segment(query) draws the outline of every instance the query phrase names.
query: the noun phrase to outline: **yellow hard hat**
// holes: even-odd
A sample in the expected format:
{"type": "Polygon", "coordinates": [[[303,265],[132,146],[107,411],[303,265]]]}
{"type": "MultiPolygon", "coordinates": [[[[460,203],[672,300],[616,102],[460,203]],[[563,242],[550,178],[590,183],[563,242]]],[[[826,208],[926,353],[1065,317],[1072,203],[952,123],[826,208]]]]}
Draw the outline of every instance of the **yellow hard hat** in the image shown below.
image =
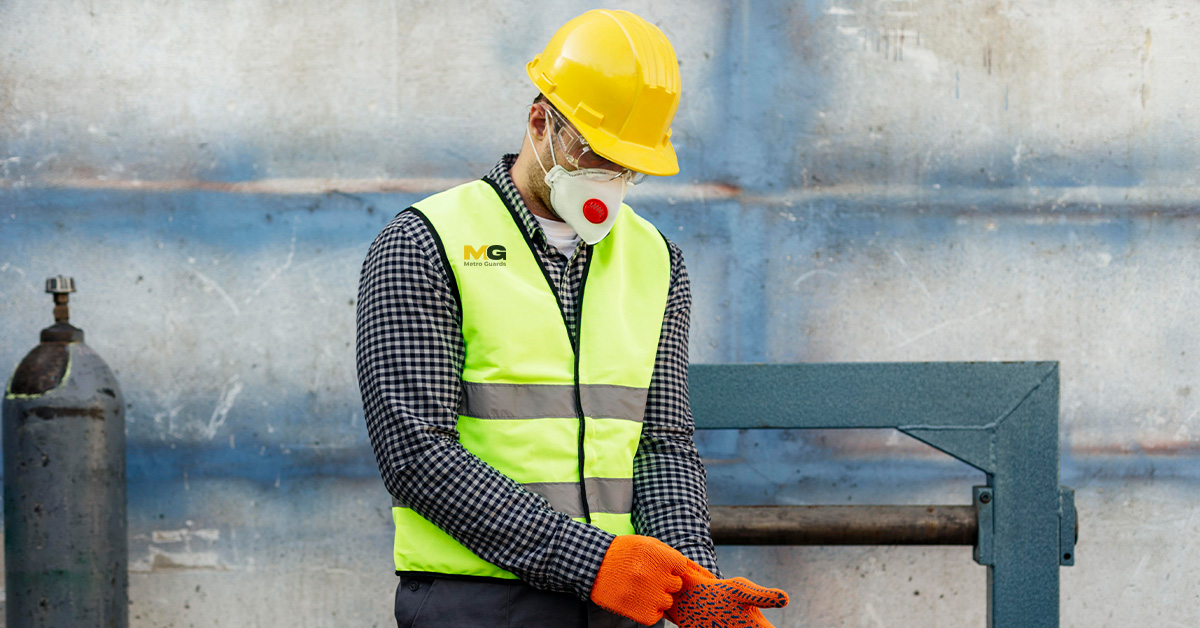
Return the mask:
{"type": "Polygon", "coordinates": [[[674,175],[679,171],[677,157],[670,140],[670,126],[679,104],[681,82],[675,51],[661,30],[631,12],[620,10],[591,10],[571,20],[558,30],[541,53],[527,64],[527,73],[541,92],[581,133],[595,152],[615,163],[635,171],[658,176],[674,175]]]}

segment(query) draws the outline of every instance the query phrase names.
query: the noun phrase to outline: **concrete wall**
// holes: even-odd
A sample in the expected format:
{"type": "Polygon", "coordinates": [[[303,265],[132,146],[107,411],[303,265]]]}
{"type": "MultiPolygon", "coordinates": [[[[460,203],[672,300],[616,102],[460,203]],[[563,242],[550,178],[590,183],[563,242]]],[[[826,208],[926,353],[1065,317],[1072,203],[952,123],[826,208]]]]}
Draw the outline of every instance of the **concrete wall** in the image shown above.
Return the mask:
{"type": "MultiPolygon", "coordinates": [[[[77,277],[73,320],[118,374],[128,401],[132,626],[388,626],[390,621],[389,505],[367,444],[354,373],[354,303],[359,265],[372,238],[391,216],[425,194],[479,175],[520,143],[524,109],[535,93],[522,71],[556,27],[591,3],[421,1],[168,3],[5,0],[0,9],[0,371],[11,371],[51,319],[41,280],[59,272],[77,277]]],[[[693,362],[1059,360],[1062,374],[1062,483],[1075,487],[1082,522],[1076,566],[1062,570],[1062,626],[1199,625],[1200,366],[1200,225],[1197,6],[1191,1],[845,0],[690,2],[615,2],[660,25],[676,45],[686,90],[674,129],[683,173],[641,186],[631,201],[686,251],[695,294],[691,345],[693,362]]],[[[982,475],[899,435],[883,432],[701,433],[713,503],[966,503],[982,475]]],[[[985,574],[966,548],[720,549],[723,569],[790,590],[792,606],[767,615],[779,626],[983,626],[985,574]]]]}

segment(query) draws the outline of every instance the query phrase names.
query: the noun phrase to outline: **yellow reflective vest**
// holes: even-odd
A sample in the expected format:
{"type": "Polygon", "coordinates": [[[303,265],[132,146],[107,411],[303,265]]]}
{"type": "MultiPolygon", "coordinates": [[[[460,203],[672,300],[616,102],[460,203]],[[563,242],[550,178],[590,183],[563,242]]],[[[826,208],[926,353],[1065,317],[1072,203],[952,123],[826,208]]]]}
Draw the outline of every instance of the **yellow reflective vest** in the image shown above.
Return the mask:
{"type": "MultiPolygon", "coordinates": [[[[670,255],[663,235],[624,204],[609,236],[593,247],[580,287],[578,337],[572,337],[555,293],[518,220],[489,182],[480,179],[437,194],[413,205],[431,229],[457,285],[465,347],[463,387],[457,424],[460,445],[527,489],[544,497],[556,510],[615,534],[634,534],[631,516],[633,497],[633,467],[670,284],[670,255]]],[[[393,502],[395,570],[516,579],[513,574],[482,559],[404,504],[393,502]]]]}

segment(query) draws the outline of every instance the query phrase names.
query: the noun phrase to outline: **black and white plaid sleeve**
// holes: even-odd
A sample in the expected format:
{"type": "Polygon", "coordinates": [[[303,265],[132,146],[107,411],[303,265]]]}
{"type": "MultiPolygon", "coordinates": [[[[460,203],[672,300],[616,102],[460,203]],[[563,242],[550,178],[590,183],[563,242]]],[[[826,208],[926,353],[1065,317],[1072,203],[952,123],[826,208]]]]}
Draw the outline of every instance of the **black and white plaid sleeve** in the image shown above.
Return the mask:
{"type": "Polygon", "coordinates": [[[633,523],[639,534],[656,537],[720,577],[710,533],[710,522],[706,491],[706,473],[692,438],[694,427],[688,397],[688,338],[691,302],[690,283],[680,249],[669,241],[672,265],[672,280],[655,365],[649,389],[641,439],[634,463],[635,498],[633,508],[633,523]]]}
{"type": "Polygon", "coordinates": [[[536,588],[570,593],[587,600],[596,572],[614,535],[553,510],[543,498],[524,489],[459,445],[456,429],[464,352],[457,305],[430,231],[413,212],[402,212],[381,232],[369,250],[361,272],[357,316],[357,368],[369,436],[386,488],[395,498],[416,511],[484,559],[513,573],[536,588]]]}

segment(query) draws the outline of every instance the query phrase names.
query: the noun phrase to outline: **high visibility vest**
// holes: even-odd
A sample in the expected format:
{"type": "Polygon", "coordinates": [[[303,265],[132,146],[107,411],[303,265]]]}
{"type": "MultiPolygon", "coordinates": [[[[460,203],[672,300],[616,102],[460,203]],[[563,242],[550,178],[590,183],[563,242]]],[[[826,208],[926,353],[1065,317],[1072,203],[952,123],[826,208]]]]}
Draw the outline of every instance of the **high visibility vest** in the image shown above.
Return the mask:
{"type": "MultiPolygon", "coordinates": [[[[655,362],[670,281],[670,256],[665,240],[655,228],[624,204],[609,236],[593,247],[580,289],[578,338],[572,337],[556,295],[516,217],[489,182],[481,179],[419,201],[414,207],[434,233],[445,265],[453,272],[460,303],[465,355],[457,429],[460,445],[527,489],[544,497],[554,509],[618,535],[635,533],[631,517],[633,497],[633,461],[639,442],[648,389],[655,362]]],[[[482,559],[404,504],[393,501],[395,529],[394,556],[396,571],[510,578],[517,576],[482,559]]]]}

